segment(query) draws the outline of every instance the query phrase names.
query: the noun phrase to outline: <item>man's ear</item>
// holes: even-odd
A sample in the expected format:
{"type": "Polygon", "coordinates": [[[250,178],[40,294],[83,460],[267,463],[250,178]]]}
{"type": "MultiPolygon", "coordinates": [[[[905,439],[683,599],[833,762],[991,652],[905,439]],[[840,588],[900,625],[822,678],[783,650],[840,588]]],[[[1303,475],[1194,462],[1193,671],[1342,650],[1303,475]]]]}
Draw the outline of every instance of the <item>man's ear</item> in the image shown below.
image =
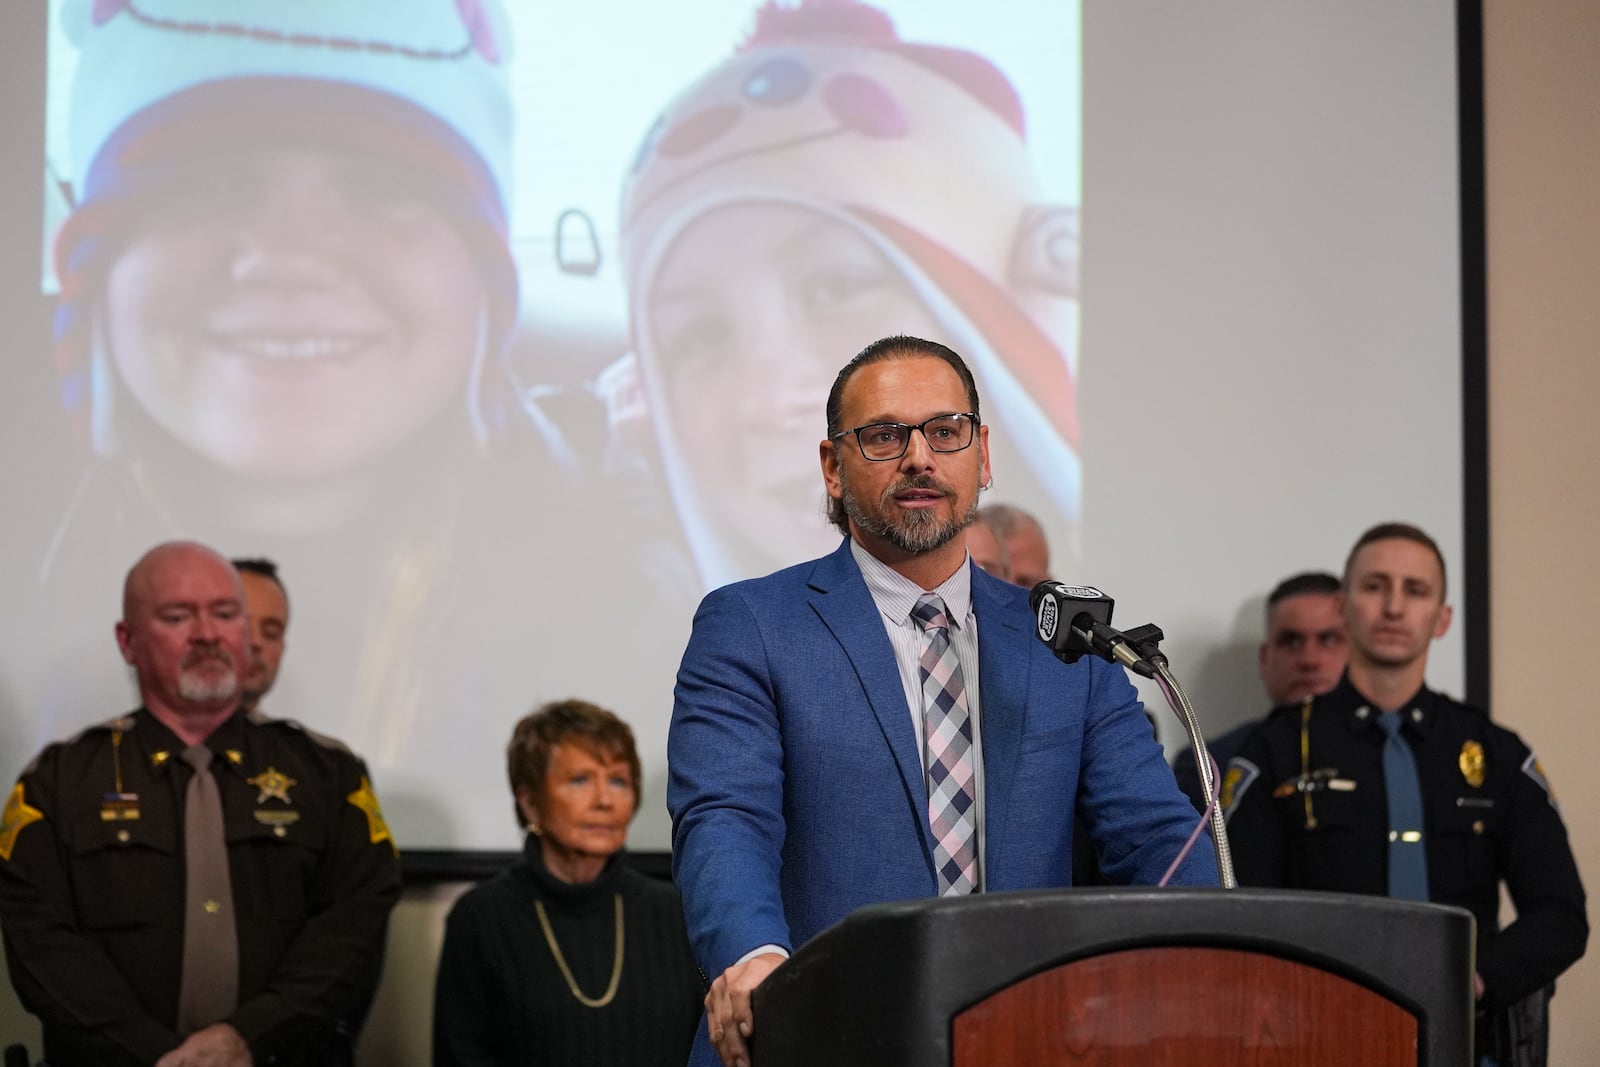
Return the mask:
{"type": "Polygon", "coordinates": [[[843,495],[842,480],[840,468],[840,456],[833,441],[825,439],[819,443],[819,459],[827,493],[833,500],[841,500],[843,495]]]}
{"type": "Polygon", "coordinates": [[[980,486],[991,486],[993,482],[993,477],[990,465],[989,445],[989,425],[981,424],[978,430],[978,444],[980,451],[980,486]]]}
{"type": "Polygon", "coordinates": [[[132,630],[125,621],[118,621],[115,625],[114,631],[119,649],[125,661],[131,666],[134,662],[132,651],[132,630]]]}
{"type": "Polygon", "coordinates": [[[1433,635],[1434,639],[1442,638],[1449,629],[1453,615],[1453,609],[1449,604],[1443,604],[1440,609],[1436,619],[1433,635]]]}

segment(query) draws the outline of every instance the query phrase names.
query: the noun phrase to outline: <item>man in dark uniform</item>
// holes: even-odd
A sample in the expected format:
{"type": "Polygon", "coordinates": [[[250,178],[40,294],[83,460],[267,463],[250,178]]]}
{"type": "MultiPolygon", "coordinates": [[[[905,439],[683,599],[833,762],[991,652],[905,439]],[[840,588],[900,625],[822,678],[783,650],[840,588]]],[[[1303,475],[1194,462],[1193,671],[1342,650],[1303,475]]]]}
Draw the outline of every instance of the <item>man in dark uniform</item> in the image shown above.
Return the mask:
{"type": "Polygon", "coordinates": [[[249,623],[249,641],[250,661],[241,681],[242,691],[240,706],[246,712],[255,711],[275,683],[285,649],[289,612],[287,592],[275,562],[265,558],[238,558],[231,561],[240,576],[249,623]]]}
{"type": "Polygon", "coordinates": [[[1239,883],[1409,897],[1468,908],[1476,917],[1480,1053],[1507,1058],[1513,1051],[1486,1043],[1496,1016],[1543,989],[1584,953],[1587,936],[1585,895],[1555,798],[1535,757],[1516,734],[1493,723],[1486,713],[1423,687],[1429,644],[1448,629],[1444,563],[1435,542],[1417,527],[1391,522],[1370,529],[1358,540],[1346,563],[1343,611],[1348,633],[1349,662],[1346,674],[1331,692],[1276,709],[1231,762],[1222,789],[1239,883]],[[1499,885],[1503,881],[1517,910],[1515,922],[1499,926],[1499,885]]]}
{"type": "Polygon", "coordinates": [[[136,673],[143,707],[43,751],[12,789],[0,820],[0,920],[12,979],[21,1000],[43,1023],[45,1057],[53,1067],[249,1067],[252,1063],[308,1067],[352,1062],[343,1023],[368,1002],[379,975],[388,915],[400,891],[397,855],[362,762],[337,742],[239,708],[242,674],[249,661],[246,614],[238,575],[226,559],[199,544],[171,543],[151,550],[128,574],[117,643],[136,673]]]}
{"type": "MultiPolygon", "coordinates": [[[[1266,600],[1265,635],[1258,651],[1258,673],[1273,707],[1299,702],[1306,696],[1328,692],[1338,683],[1346,664],[1346,638],[1341,606],[1341,584],[1338,578],[1323,572],[1304,572],[1285,579],[1274,588],[1266,600]]],[[[1175,779],[1199,812],[1205,805],[1194,748],[1186,746],[1172,762],[1175,779]]],[[[1207,739],[1207,748],[1219,767],[1224,767],[1262,720],[1252,719],[1219,736],[1207,739]]]]}

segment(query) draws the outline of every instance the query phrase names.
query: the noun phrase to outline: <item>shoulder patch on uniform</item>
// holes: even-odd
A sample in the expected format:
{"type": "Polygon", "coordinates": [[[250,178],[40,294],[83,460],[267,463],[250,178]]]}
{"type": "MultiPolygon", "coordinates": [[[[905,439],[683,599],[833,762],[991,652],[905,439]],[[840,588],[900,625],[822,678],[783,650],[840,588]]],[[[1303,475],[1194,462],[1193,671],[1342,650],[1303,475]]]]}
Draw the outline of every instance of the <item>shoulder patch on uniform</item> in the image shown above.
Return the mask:
{"type": "Polygon", "coordinates": [[[1242,757],[1235,756],[1230,760],[1224,773],[1218,799],[1218,803],[1223,811],[1225,820],[1231,817],[1238,804],[1250,787],[1260,776],[1260,769],[1252,762],[1242,757]]]}
{"type": "Polygon", "coordinates": [[[367,819],[370,843],[375,845],[387,839],[391,848],[398,856],[398,847],[392,836],[381,811],[381,807],[368,778],[364,774],[360,780],[360,787],[346,797],[347,801],[363,812],[367,819]]]}
{"type": "Polygon", "coordinates": [[[257,709],[246,714],[246,720],[254,725],[267,726],[290,730],[302,734],[321,747],[349,755],[354,755],[351,749],[340,740],[313,730],[296,720],[272,718],[257,709]]]}
{"type": "Polygon", "coordinates": [[[45,819],[43,813],[26,802],[23,783],[19,781],[15,785],[0,816],[0,859],[9,862],[17,840],[22,830],[31,824],[45,819]]]}
{"type": "Polygon", "coordinates": [[[1530,778],[1544,791],[1552,806],[1559,812],[1559,806],[1551,785],[1536,756],[1531,751],[1521,766],[1521,771],[1530,778]]]}

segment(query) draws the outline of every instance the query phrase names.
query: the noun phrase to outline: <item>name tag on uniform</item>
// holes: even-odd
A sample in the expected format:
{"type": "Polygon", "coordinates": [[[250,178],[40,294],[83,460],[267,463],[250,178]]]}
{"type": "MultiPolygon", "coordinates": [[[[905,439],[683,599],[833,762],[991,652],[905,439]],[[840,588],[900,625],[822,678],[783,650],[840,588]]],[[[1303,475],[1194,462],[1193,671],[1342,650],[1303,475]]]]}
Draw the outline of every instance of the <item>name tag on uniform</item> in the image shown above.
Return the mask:
{"type": "Polygon", "coordinates": [[[253,814],[256,820],[263,825],[274,826],[285,826],[294,824],[300,817],[300,812],[291,810],[257,809],[253,814]]]}
{"type": "Polygon", "coordinates": [[[1287,780],[1279,785],[1274,791],[1273,796],[1278,799],[1299,793],[1312,793],[1322,791],[1354,792],[1358,783],[1351,779],[1339,777],[1336,768],[1322,768],[1305,775],[1287,780]]]}
{"type": "Polygon", "coordinates": [[[114,793],[103,794],[101,813],[101,821],[112,822],[131,821],[140,819],[139,797],[134,793],[114,793]]]}
{"type": "Polygon", "coordinates": [[[300,819],[300,812],[293,810],[267,809],[257,809],[252,813],[258,823],[270,827],[274,836],[281,839],[285,838],[288,832],[288,828],[300,819]]]}

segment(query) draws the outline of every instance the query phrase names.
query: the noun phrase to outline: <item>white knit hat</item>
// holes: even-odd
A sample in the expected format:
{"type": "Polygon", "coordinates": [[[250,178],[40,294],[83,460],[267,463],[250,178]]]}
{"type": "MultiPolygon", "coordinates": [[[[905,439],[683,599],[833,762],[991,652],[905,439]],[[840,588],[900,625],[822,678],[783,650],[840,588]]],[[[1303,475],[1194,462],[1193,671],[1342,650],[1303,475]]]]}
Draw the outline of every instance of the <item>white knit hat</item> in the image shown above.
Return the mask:
{"type": "Polygon", "coordinates": [[[488,170],[504,206],[511,183],[511,110],[506,74],[511,39],[497,0],[228,0],[69,0],[62,13],[64,31],[81,50],[70,110],[71,173],[81,197],[101,151],[116,132],[133,117],[188,89],[232,80],[263,77],[362,87],[404,101],[440,120],[470,146],[488,170]]]}

